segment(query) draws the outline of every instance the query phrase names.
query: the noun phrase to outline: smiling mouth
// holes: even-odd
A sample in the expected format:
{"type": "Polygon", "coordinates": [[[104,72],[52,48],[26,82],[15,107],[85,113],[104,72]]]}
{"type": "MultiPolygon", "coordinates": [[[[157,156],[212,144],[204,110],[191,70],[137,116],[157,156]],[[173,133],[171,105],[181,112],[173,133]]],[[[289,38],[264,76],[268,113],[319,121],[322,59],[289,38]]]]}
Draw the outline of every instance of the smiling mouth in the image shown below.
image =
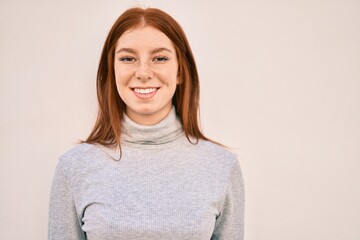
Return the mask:
{"type": "Polygon", "coordinates": [[[133,91],[140,94],[149,94],[154,92],[157,91],[158,88],[134,88],[133,91]]]}
{"type": "Polygon", "coordinates": [[[157,92],[159,88],[151,87],[147,88],[132,88],[133,91],[136,96],[141,99],[148,99],[153,97],[157,92]]]}

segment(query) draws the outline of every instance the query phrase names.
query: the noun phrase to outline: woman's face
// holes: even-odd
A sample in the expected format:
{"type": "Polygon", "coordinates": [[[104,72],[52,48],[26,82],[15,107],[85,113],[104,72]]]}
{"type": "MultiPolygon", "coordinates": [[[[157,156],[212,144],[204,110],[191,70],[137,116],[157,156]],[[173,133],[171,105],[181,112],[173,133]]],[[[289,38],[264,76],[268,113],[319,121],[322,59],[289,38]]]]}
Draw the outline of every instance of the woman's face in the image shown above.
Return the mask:
{"type": "Polygon", "coordinates": [[[175,92],[178,81],[178,64],[175,49],[170,39],[162,32],[150,26],[143,26],[128,30],[118,39],[115,52],[114,69],[117,88],[119,95],[126,105],[126,113],[130,119],[139,124],[148,125],[153,125],[165,118],[170,111],[172,106],[172,98],[175,92]]]}

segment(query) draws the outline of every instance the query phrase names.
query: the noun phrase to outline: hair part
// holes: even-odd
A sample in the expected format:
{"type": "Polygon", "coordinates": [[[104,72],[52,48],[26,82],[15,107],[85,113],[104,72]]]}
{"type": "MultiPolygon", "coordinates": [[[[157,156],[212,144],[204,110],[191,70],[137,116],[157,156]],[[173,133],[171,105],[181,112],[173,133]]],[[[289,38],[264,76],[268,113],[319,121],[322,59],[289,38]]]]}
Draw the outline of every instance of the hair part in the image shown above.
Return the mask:
{"type": "Polygon", "coordinates": [[[118,40],[125,31],[141,26],[150,26],[155,28],[164,33],[172,42],[176,51],[178,63],[178,73],[180,82],[177,86],[172,102],[183,125],[184,132],[189,142],[196,144],[199,139],[210,140],[203,135],[199,125],[199,99],[200,91],[198,74],[195,61],[186,36],[180,25],[168,14],[156,8],[131,8],[126,11],[116,20],[109,33],[104,44],[97,73],[97,92],[99,107],[97,119],[93,129],[88,137],[84,142],[89,143],[98,143],[106,146],[115,145],[119,147],[121,152],[120,140],[123,115],[127,107],[117,92],[114,68],[114,64],[115,50],[118,40]],[[195,142],[192,142],[191,138],[195,138],[195,142]]]}

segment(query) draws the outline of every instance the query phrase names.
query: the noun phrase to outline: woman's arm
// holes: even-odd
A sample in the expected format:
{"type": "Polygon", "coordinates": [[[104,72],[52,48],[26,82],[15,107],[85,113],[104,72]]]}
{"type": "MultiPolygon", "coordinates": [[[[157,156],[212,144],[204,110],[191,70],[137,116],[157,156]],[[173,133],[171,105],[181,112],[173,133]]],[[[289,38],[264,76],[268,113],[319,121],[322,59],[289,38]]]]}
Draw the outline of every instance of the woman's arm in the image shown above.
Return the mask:
{"type": "Polygon", "coordinates": [[[222,210],[219,216],[217,217],[213,234],[211,240],[244,240],[244,187],[242,175],[239,162],[236,158],[229,179],[225,198],[223,203],[222,210]]]}
{"type": "Polygon", "coordinates": [[[60,161],[56,169],[54,178],[52,184],[50,198],[49,210],[48,233],[48,240],[85,240],[86,236],[80,227],[81,219],[79,219],[77,214],[74,202],[71,188],[67,177],[63,171],[60,161]]]}

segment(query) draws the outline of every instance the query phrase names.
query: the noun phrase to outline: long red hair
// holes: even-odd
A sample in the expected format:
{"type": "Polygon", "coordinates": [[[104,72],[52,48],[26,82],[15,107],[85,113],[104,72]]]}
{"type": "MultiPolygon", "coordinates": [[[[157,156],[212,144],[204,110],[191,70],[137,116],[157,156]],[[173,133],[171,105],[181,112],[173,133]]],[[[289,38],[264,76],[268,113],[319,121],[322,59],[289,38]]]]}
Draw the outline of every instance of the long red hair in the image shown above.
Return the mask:
{"type": "Polygon", "coordinates": [[[120,139],[123,115],[127,107],[118,94],[115,80],[114,65],[115,48],[118,40],[123,33],[128,30],[142,25],[154,27],[162,32],[171,40],[175,47],[179,68],[178,72],[181,83],[177,86],[172,102],[175,107],[177,114],[180,118],[186,136],[191,143],[190,137],[194,138],[196,144],[199,139],[209,140],[203,134],[200,129],[198,116],[199,108],[199,80],[196,66],[194,58],[187,39],[180,25],[168,14],[158,9],[152,8],[143,9],[141,8],[131,8],[126,11],[116,20],[109,33],[104,44],[97,73],[97,92],[99,107],[98,116],[94,128],[84,143],[98,143],[104,145],[117,145],[121,150],[120,139]]]}

